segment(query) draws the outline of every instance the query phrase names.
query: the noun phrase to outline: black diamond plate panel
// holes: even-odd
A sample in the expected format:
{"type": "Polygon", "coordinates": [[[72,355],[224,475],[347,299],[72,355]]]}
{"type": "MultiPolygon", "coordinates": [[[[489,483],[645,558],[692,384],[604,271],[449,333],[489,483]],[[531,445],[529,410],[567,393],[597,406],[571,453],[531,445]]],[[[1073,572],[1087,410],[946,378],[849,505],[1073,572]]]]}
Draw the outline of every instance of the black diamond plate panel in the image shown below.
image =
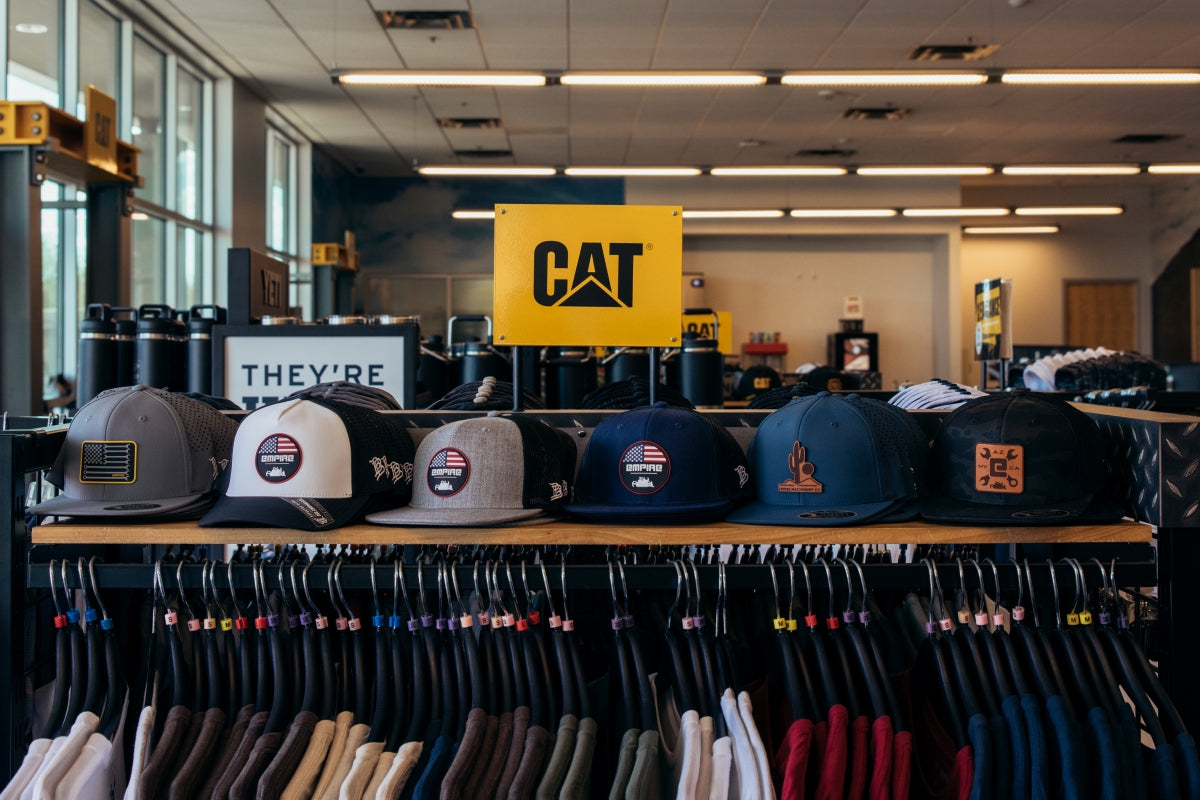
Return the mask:
{"type": "Polygon", "coordinates": [[[1200,418],[1186,425],[1161,425],[1161,469],[1160,474],[1161,484],[1163,525],[1185,527],[1200,526],[1200,418]]]}

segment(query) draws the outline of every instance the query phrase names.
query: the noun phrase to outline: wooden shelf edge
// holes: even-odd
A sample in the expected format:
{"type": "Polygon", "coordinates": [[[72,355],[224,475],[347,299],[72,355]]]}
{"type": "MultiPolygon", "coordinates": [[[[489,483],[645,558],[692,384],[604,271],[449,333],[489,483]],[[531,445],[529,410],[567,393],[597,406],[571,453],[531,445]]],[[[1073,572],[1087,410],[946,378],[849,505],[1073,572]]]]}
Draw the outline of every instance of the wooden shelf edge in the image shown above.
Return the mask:
{"type": "Polygon", "coordinates": [[[349,526],[321,533],[279,528],[201,528],[189,522],[142,525],[76,525],[65,523],[35,526],[32,530],[32,544],[230,544],[270,542],[352,544],[451,544],[562,545],[807,544],[811,543],[868,544],[898,543],[925,544],[1077,543],[1084,542],[1141,543],[1152,541],[1152,526],[1130,521],[1115,524],[1048,527],[963,527],[917,522],[872,526],[814,527],[757,526],[725,523],[697,526],[606,525],[553,522],[540,525],[490,528],[464,528],[362,525],[349,526]]]}

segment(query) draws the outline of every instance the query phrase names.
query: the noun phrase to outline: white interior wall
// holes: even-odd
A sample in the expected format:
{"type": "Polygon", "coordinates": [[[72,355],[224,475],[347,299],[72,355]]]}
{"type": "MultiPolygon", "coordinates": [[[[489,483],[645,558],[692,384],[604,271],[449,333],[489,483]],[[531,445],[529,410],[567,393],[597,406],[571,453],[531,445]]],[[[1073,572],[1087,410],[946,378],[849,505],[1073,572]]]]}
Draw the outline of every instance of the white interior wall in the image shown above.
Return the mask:
{"type": "Polygon", "coordinates": [[[882,388],[891,389],[906,381],[922,381],[939,374],[935,365],[935,299],[946,278],[934,236],[817,236],[789,237],[715,236],[685,237],[684,271],[704,273],[706,297],[718,309],[732,311],[734,345],[739,349],[753,331],[779,332],[790,348],[784,366],[789,371],[806,362],[826,363],[826,335],[837,331],[845,295],[862,295],[865,313],[864,330],[879,333],[882,388]]]}

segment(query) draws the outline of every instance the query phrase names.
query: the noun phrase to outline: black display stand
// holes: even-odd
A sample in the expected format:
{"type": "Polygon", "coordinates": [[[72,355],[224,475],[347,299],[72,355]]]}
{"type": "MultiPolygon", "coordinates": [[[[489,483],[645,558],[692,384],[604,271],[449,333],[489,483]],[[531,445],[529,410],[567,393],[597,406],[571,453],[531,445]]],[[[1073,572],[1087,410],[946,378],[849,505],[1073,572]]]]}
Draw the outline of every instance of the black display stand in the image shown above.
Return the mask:
{"type": "MultiPolygon", "coordinates": [[[[1200,611],[1200,595],[1193,589],[1194,557],[1200,557],[1195,498],[1200,497],[1200,474],[1190,467],[1200,456],[1200,419],[1169,414],[1083,407],[1100,425],[1115,469],[1110,493],[1124,502],[1132,521],[1110,526],[969,529],[916,523],[854,528],[777,528],[726,524],[667,528],[564,524],[492,529],[432,529],[356,526],[321,535],[326,543],[414,544],[577,544],[640,545],[893,542],[936,541],[1009,546],[1015,544],[1073,545],[1075,552],[1120,559],[1116,574],[1122,586],[1159,586],[1158,638],[1161,676],[1188,727],[1200,729],[1200,696],[1189,684],[1200,663],[1200,649],[1193,623],[1200,611]],[[1157,541],[1157,558],[1146,547],[1153,532],[1157,541]]],[[[100,555],[107,563],[97,565],[97,581],[106,590],[148,588],[152,567],[146,563],[143,548],[173,541],[199,543],[311,540],[315,535],[271,529],[202,529],[187,523],[159,526],[106,525],[102,526],[45,525],[30,530],[25,520],[25,499],[32,478],[51,465],[65,438],[66,426],[0,433],[0,478],[6,488],[0,507],[0,531],[6,543],[0,550],[0,574],[7,579],[0,591],[0,635],[10,648],[0,662],[0,684],[9,688],[0,708],[0,770],[10,777],[19,764],[26,742],[22,727],[27,713],[24,678],[27,661],[25,628],[31,611],[29,590],[48,587],[48,560],[87,553],[100,555]]],[[[873,588],[908,587],[928,581],[923,565],[870,565],[866,574],[873,588]]],[[[596,424],[611,412],[531,412],[585,441],[596,424]]],[[[707,411],[745,446],[768,411],[707,411]]],[[[625,571],[631,588],[674,587],[675,570],[668,565],[630,567],[625,571]]],[[[570,589],[609,589],[609,574],[603,565],[569,566],[570,589]]],[[[418,440],[427,432],[470,412],[400,412],[418,440]]],[[[728,568],[729,588],[770,588],[769,570],[759,565],[728,568]]],[[[340,576],[346,587],[369,587],[370,567],[348,565],[340,576]]],[[[1036,584],[1049,583],[1048,551],[1033,565],[1036,584]]],[[[186,567],[181,573],[185,586],[200,586],[200,567],[186,567]]],[[[717,588],[716,567],[700,567],[701,586],[717,588]]],[[[252,584],[248,566],[234,569],[236,586],[252,584]]],[[[957,584],[957,567],[942,566],[944,584],[957,584]]],[[[530,588],[542,588],[540,570],[530,569],[530,588]]],[[[1005,585],[1015,584],[1014,569],[999,571],[1005,585]]],[[[559,571],[550,569],[550,587],[558,590],[559,571]]],[[[814,571],[814,586],[823,585],[824,570],[814,571]]],[[[469,566],[458,577],[469,585],[472,579],[469,566]]],[[[833,570],[834,582],[841,581],[840,570],[833,570]]]]}

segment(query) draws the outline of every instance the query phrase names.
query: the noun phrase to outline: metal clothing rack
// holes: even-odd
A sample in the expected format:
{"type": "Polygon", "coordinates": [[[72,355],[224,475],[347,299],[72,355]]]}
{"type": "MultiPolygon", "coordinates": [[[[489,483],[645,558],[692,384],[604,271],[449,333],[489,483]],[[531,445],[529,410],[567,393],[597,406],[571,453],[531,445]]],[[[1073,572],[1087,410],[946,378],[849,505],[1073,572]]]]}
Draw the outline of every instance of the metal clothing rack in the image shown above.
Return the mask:
{"type": "MultiPolygon", "coordinates": [[[[1200,730],[1200,695],[1187,685],[1200,665],[1200,642],[1194,634],[1194,620],[1200,616],[1200,595],[1191,584],[1200,553],[1200,418],[1124,409],[1079,406],[1099,423],[1114,471],[1109,492],[1122,501],[1132,522],[1121,525],[980,529],[905,524],[856,528],[776,528],[724,524],[660,529],[638,528],[634,537],[621,528],[555,524],[506,529],[416,529],[357,526],[320,535],[327,541],[378,544],[556,544],[578,543],[624,545],[654,541],[669,547],[719,541],[724,544],[913,542],[918,529],[927,541],[1005,545],[1039,542],[1029,557],[1040,597],[1051,575],[1045,557],[1118,558],[1117,577],[1123,586],[1158,586],[1160,676],[1187,725],[1200,730]],[[1157,545],[1156,555],[1149,554],[1151,533],[1157,545]]],[[[49,586],[48,560],[96,557],[96,580],[103,589],[147,589],[151,584],[150,547],[167,543],[246,542],[314,535],[271,529],[238,530],[218,535],[188,524],[169,527],[170,540],[161,526],[26,526],[25,498],[31,479],[51,465],[65,437],[66,426],[0,432],[0,480],[5,485],[0,512],[0,639],[9,649],[0,659],[0,685],[8,686],[8,695],[0,701],[0,771],[9,777],[20,763],[24,742],[20,726],[25,717],[25,623],[39,590],[49,586]]],[[[924,564],[867,565],[863,567],[871,589],[929,586],[924,564]]],[[[629,589],[674,588],[676,571],[668,564],[647,564],[625,569],[629,589]]],[[[707,411],[745,447],[767,411],[707,411]]],[[[581,446],[605,412],[538,412],[530,412],[577,435],[581,446]]],[[[603,564],[579,564],[568,568],[568,590],[609,591],[608,567],[603,564]]],[[[770,575],[763,565],[734,565],[726,568],[728,589],[770,588],[770,575]]],[[[392,412],[404,415],[416,440],[461,412],[392,412]]],[[[370,566],[348,563],[340,573],[346,588],[370,587],[370,566]]],[[[999,548],[994,554],[1005,591],[1015,587],[1015,573],[999,548]]],[[[938,566],[943,589],[959,586],[958,565],[938,566]]],[[[702,588],[717,588],[717,568],[707,565],[698,568],[702,588]]],[[[200,586],[200,566],[185,565],[180,574],[186,587],[200,586]]],[[[235,586],[251,587],[249,566],[234,565],[235,586]]],[[[826,587],[825,570],[809,566],[814,589],[826,587]]],[[[527,567],[527,586],[542,589],[541,570],[527,567]]],[[[379,564],[380,586],[391,587],[391,564],[379,564]]],[[[472,567],[459,566],[459,584],[473,587],[472,567]]],[[[938,422],[930,412],[914,412],[928,431],[938,422]]],[[[547,564],[550,587],[559,591],[560,570],[547,564]]],[[[326,572],[314,568],[309,578],[315,588],[325,585],[326,572]]],[[[844,592],[844,571],[831,564],[834,584],[844,592]]],[[[417,587],[416,566],[404,567],[408,587],[417,587]]],[[[68,570],[69,585],[78,586],[77,570],[68,570]]],[[[968,587],[975,586],[974,568],[966,569],[968,587]]],[[[785,586],[787,570],[776,573],[785,586]]]]}

